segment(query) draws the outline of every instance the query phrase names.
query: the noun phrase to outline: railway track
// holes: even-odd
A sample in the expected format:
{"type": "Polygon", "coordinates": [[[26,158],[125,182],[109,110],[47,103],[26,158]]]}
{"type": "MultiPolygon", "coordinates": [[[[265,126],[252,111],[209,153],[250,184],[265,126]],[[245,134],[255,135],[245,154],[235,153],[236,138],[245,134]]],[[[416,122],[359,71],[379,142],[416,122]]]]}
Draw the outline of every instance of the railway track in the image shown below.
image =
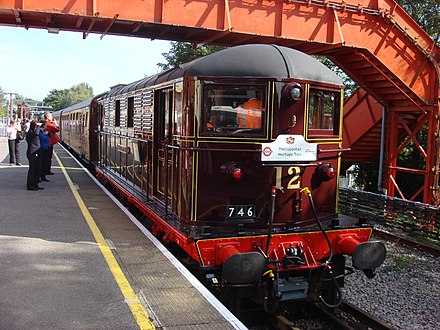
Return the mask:
{"type": "Polygon", "coordinates": [[[398,244],[402,244],[407,246],[411,248],[415,248],[420,250],[431,254],[435,256],[440,256],[440,249],[414,240],[413,239],[401,236],[395,235],[385,231],[377,229],[374,229],[374,236],[377,238],[381,238],[398,244]]]}
{"type": "Polygon", "coordinates": [[[339,308],[331,310],[317,303],[313,304],[308,304],[304,313],[307,317],[307,321],[298,320],[294,317],[287,315],[278,315],[276,318],[277,325],[273,329],[282,330],[301,330],[308,329],[310,321],[313,323],[313,328],[317,328],[316,324],[320,321],[318,328],[323,329],[352,330],[393,330],[395,328],[371,314],[350,303],[343,301],[339,308]]]}
{"type": "Polygon", "coordinates": [[[331,329],[351,330],[367,329],[378,330],[392,330],[395,328],[371,314],[350,303],[343,301],[340,307],[331,312],[327,309],[315,303],[313,306],[320,317],[323,317],[325,321],[329,323],[331,329]]]}

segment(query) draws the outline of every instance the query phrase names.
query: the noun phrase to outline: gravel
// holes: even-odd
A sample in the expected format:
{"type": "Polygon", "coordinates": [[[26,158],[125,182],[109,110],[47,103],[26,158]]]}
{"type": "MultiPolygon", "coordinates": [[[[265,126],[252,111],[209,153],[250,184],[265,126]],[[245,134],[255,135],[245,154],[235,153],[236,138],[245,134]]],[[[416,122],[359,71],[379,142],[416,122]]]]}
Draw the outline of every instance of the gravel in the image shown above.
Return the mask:
{"type": "Polygon", "coordinates": [[[428,253],[417,251],[413,248],[408,248],[399,244],[384,241],[387,249],[387,257],[384,263],[376,271],[376,275],[373,279],[369,279],[360,271],[356,270],[354,274],[346,277],[345,285],[343,289],[344,299],[365,310],[398,329],[428,330],[440,329],[440,257],[436,257],[428,253]]]}

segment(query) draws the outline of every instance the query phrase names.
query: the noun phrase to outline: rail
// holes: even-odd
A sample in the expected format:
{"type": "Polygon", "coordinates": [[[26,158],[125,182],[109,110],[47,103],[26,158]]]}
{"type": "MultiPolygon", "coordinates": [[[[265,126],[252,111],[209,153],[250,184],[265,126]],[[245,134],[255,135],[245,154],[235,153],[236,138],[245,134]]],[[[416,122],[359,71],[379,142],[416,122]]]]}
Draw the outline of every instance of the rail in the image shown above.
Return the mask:
{"type": "MultiPolygon", "coordinates": [[[[306,306],[315,319],[319,319],[325,322],[329,329],[352,330],[360,329],[383,330],[394,330],[395,328],[391,325],[381,320],[377,317],[346,301],[343,301],[340,307],[333,309],[329,309],[322,305],[317,303],[313,303],[306,306]]],[[[278,323],[281,329],[299,329],[294,327],[289,327],[289,320],[285,318],[278,318],[277,316],[278,323]]]]}
{"type": "Polygon", "coordinates": [[[339,191],[339,212],[345,215],[362,219],[381,225],[397,229],[416,238],[422,238],[440,241],[440,207],[431,205],[373,193],[347,188],[341,188],[339,191]]]}

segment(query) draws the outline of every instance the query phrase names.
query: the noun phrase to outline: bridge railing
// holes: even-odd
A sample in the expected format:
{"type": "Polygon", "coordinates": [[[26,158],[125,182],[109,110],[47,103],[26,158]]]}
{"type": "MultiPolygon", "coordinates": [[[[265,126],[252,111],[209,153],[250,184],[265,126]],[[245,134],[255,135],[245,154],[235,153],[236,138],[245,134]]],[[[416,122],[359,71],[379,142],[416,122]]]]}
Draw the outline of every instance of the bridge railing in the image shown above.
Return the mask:
{"type": "Polygon", "coordinates": [[[388,227],[397,229],[416,238],[425,238],[440,241],[440,208],[436,206],[401,199],[348,188],[341,188],[339,192],[339,212],[348,216],[356,217],[371,222],[388,227]]]}

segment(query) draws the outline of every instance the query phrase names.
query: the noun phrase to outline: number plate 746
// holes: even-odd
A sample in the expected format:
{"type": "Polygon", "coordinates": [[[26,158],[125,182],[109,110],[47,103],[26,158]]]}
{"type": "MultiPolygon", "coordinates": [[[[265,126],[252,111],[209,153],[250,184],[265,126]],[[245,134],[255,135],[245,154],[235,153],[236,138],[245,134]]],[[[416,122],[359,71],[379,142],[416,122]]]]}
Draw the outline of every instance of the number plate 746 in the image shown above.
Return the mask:
{"type": "Polygon", "coordinates": [[[236,219],[251,218],[255,218],[255,205],[230,205],[228,206],[227,207],[227,219],[236,219]]]}

